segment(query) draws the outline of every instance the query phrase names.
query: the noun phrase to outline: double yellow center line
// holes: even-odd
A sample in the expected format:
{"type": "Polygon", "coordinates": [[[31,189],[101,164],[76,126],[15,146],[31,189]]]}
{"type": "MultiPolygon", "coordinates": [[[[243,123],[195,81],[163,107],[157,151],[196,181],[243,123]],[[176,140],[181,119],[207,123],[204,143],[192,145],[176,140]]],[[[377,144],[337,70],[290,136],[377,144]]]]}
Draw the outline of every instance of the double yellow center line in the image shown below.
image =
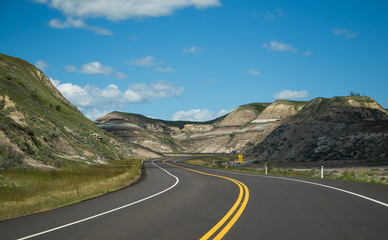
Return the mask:
{"type": "Polygon", "coordinates": [[[249,191],[246,185],[239,181],[235,179],[219,175],[211,174],[191,169],[179,166],[166,162],[169,159],[165,159],[163,163],[171,166],[187,170],[201,174],[216,177],[225,179],[235,183],[239,188],[240,192],[237,200],[235,203],[225,216],[211,229],[200,239],[205,240],[209,239],[220,229],[221,229],[218,233],[213,239],[217,240],[223,238],[224,236],[231,228],[236,222],[241,215],[245,208],[248,202],[249,196],[249,191]]]}

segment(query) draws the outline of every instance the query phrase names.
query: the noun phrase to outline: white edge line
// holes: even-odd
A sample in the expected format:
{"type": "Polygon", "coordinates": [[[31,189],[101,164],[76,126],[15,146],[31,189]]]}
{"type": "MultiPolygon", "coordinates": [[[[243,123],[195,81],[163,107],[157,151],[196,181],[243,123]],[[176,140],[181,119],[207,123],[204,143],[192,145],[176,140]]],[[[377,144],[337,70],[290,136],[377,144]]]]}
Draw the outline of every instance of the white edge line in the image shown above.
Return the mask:
{"type": "Polygon", "coordinates": [[[164,171],[168,174],[176,179],[176,181],[173,185],[166,189],[157,193],[129,204],[119,207],[94,215],[90,217],[86,218],[73,222],[54,228],[41,232],[31,235],[20,238],[17,240],[22,240],[31,238],[51,232],[77,224],[83,222],[96,218],[100,216],[108,214],[122,209],[139,203],[152,198],[161,194],[168,191],[176,186],[179,182],[179,178],[169,172],[163,168],[159,166],[154,163],[155,159],[154,161],[153,159],[152,164],[164,171]]]}
{"type": "MultiPolygon", "coordinates": [[[[251,174],[241,173],[229,171],[217,170],[219,169],[205,168],[214,171],[220,172],[233,174],[240,175],[250,176],[268,178],[280,179],[285,180],[299,182],[308,184],[315,185],[331,189],[343,192],[349,194],[368,200],[376,203],[381,205],[385,207],[388,207],[388,204],[366,196],[349,191],[342,189],[334,187],[327,185],[311,182],[296,179],[280,177],[270,176],[264,176],[256,174],[251,174]]],[[[186,165],[187,167],[187,163],[182,165],[186,165]]]]}

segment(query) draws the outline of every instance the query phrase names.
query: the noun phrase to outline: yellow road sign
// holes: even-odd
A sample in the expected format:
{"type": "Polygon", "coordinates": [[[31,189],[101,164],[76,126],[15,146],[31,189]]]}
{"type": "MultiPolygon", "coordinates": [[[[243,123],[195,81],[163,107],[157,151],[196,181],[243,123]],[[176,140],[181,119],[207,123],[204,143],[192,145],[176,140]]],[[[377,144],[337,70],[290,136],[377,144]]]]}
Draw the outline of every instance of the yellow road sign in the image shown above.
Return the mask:
{"type": "Polygon", "coordinates": [[[239,157],[239,163],[242,163],[243,161],[243,155],[240,154],[238,157],[239,157]]]}

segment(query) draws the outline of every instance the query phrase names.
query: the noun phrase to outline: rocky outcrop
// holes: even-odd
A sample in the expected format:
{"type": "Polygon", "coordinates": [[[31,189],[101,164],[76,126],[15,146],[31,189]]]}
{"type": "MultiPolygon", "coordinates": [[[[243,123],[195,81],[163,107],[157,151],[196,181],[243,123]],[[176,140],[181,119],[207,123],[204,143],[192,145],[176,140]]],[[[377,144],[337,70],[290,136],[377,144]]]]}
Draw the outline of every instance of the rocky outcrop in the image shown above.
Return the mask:
{"type": "Polygon", "coordinates": [[[243,126],[250,123],[253,120],[258,117],[259,114],[265,109],[266,109],[269,104],[263,103],[254,103],[250,104],[244,105],[238,107],[229,114],[221,121],[217,124],[216,123],[216,127],[232,127],[239,126],[237,127],[243,126]]]}
{"type": "Polygon", "coordinates": [[[297,101],[278,100],[268,106],[256,119],[251,122],[254,123],[262,123],[276,121],[282,120],[294,116],[297,112],[303,108],[306,103],[307,102],[297,101]]]}
{"type": "Polygon", "coordinates": [[[237,150],[244,151],[248,150],[264,139],[270,132],[281,124],[283,120],[288,118],[297,112],[300,108],[294,105],[302,105],[302,102],[284,101],[279,100],[272,104],[266,103],[255,103],[239,106],[229,114],[213,121],[207,122],[179,122],[150,119],[140,115],[115,112],[109,114],[97,120],[96,125],[103,129],[156,152],[168,153],[173,152],[210,153],[229,153],[237,150]],[[253,122],[265,112],[265,116],[260,118],[261,121],[253,122]],[[271,111],[266,112],[267,107],[271,107],[271,111]],[[274,121],[267,118],[278,118],[274,121]]]}
{"type": "Polygon", "coordinates": [[[369,165],[388,164],[388,116],[384,109],[376,102],[372,98],[366,97],[335,97],[330,99],[318,98],[311,101],[288,121],[276,129],[263,141],[253,148],[250,158],[264,162],[269,159],[276,163],[287,163],[320,162],[324,161],[326,166],[331,165],[338,165],[339,162],[348,161],[356,165],[363,164],[369,165]]]}

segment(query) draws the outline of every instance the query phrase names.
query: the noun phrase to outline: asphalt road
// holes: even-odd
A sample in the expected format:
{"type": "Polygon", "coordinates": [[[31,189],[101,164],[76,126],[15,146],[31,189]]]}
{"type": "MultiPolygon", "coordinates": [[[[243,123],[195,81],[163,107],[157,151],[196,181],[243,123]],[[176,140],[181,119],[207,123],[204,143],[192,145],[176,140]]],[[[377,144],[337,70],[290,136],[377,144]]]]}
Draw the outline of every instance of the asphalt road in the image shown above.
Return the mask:
{"type": "Polygon", "coordinates": [[[145,162],[146,176],[144,180],[135,185],[107,195],[55,210],[6,221],[0,222],[0,239],[16,239],[26,237],[33,239],[182,239],[218,238],[227,239],[388,239],[388,186],[360,183],[305,178],[301,179],[284,178],[227,172],[190,166],[179,163],[178,159],[170,160],[164,163],[159,159],[153,162],[149,161],[145,162]]]}

